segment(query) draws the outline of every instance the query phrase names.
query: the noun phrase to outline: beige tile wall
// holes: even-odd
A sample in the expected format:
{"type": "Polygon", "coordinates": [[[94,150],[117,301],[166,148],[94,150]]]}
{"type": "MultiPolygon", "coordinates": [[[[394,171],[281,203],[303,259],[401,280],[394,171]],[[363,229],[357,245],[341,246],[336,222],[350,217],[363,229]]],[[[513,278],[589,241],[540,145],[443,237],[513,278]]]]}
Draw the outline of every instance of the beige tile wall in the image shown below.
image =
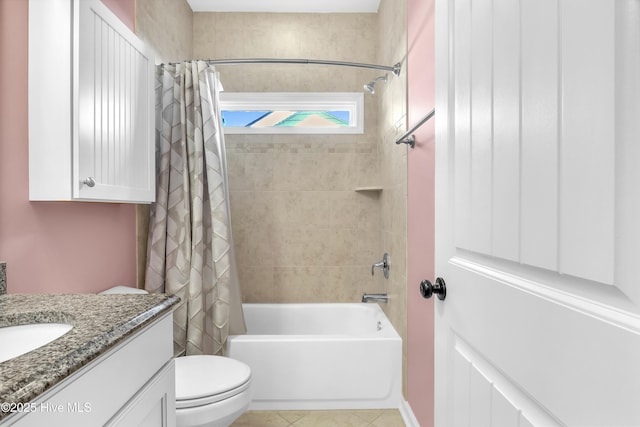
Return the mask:
{"type": "Polygon", "coordinates": [[[193,53],[192,42],[193,13],[186,0],[136,0],[136,34],[154,49],[156,57],[156,63],[181,61],[192,58],[193,53]]]}
{"type": "MultiPolygon", "coordinates": [[[[382,258],[380,193],[361,193],[354,191],[356,187],[379,184],[377,161],[378,129],[377,99],[368,95],[365,99],[365,134],[358,135],[226,135],[233,230],[244,302],[357,302],[363,293],[384,291],[383,281],[370,275],[371,264],[382,258]]],[[[376,63],[377,14],[270,14],[194,13],[194,56],[200,58],[267,57],[324,59],[376,63]]],[[[225,91],[261,92],[332,91],[361,92],[363,84],[380,74],[374,70],[312,65],[258,65],[218,66],[225,91]]]]}
{"type": "Polygon", "coordinates": [[[407,360],[406,331],[407,255],[406,243],[407,227],[407,145],[395,145],[395,140],[406,131],[406,91],[407,86],[405,57],[407,49],[406,43],[406,0],[382,0],[378,12],[378,50],[379,60],[383,63],[403,62],[403,70],[398,78],[394,78],[386,85],[381,86],[380,91],[376,93],[379,109],[378,131],[380,136],[378,150],[378,169],[384,190],[381,195],[381,236],[382,246],[390,252],[392,268],[387,288],[391,301],[383,308],[394,325],[403,338],[403,371],[406,397],[406,372],[407,360]]]}

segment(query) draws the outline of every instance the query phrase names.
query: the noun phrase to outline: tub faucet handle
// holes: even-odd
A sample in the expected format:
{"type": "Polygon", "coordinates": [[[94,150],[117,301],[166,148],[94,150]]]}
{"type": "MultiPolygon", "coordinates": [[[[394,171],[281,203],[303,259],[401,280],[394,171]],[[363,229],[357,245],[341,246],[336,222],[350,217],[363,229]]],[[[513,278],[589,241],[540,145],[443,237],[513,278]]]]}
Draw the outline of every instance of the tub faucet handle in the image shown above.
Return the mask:
{"type": "Polygon", "coordinates": [[[389,257],[388,253],[384,253],[383,258],[382,260],[372,265],[371,269],[372,277],[374,274],[375,268],[381,268],[383,271],[384,277],[388,279],[390,266],[389,257]]]}

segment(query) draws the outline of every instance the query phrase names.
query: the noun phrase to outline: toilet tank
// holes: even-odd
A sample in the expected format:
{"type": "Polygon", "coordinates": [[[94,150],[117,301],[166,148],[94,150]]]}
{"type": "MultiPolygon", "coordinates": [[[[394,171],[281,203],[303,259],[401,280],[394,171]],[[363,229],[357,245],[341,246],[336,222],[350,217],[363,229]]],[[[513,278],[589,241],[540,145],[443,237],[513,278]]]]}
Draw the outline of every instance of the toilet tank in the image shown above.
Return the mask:
{"type": "Polygon", "coordinates": [[[145,290],[126,286],[116,286],[107,289],[99,293],[100,294],[147,294],[149,293],[145,290]]]}

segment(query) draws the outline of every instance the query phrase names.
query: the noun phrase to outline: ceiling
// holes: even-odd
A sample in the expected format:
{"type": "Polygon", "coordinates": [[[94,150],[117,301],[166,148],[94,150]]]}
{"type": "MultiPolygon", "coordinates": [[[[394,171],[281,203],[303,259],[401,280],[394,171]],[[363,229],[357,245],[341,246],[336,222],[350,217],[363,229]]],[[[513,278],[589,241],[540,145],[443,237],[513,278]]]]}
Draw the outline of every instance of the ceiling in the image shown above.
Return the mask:
{"type": "Polygon", "coordinates": [[[308,0],[187,0],[189,4],[194,12],[263,12],[286,13],[377,13],[380,0],[324,0],[320,1],[308,0]]]}

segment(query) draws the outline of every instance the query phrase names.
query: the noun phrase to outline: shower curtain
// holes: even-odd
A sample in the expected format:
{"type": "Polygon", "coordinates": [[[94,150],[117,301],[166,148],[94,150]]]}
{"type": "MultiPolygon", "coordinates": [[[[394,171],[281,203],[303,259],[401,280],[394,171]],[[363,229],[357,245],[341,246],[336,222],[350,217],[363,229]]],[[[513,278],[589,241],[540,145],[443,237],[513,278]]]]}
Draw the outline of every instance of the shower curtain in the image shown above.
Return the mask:
{"type": "Polygon", "coordinates": [[[246,333],[232,239],[226,168],[226,155],[219,108],[219,78],[213,67],[202,61],[192,61],[158,67],[156,73],[156,157],[157,179],[156,202],[151,205],[145,289],[151,292],[163,292],[178,295],[182,301],[174,312],[174,354],[223,354],[227,335],[246,333]]]}

